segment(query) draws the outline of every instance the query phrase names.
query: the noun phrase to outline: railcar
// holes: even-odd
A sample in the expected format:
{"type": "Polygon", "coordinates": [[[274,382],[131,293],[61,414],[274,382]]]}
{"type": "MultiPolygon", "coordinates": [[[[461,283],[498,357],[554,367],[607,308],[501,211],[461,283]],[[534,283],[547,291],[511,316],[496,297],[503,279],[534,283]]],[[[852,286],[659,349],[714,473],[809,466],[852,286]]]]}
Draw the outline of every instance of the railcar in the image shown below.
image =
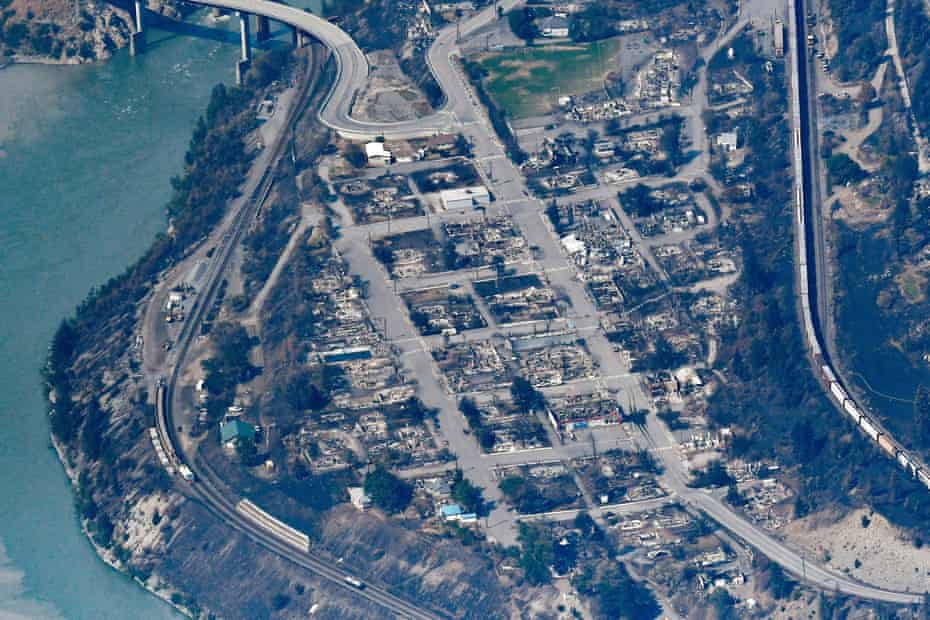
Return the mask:
{"type": "Polygon", "coordinates": [[[876,441],[878,440],[880,432],[878,429],[869,418],[863,415],[860,419],[860,426],[867,435],[872,439],[876,441]]]}

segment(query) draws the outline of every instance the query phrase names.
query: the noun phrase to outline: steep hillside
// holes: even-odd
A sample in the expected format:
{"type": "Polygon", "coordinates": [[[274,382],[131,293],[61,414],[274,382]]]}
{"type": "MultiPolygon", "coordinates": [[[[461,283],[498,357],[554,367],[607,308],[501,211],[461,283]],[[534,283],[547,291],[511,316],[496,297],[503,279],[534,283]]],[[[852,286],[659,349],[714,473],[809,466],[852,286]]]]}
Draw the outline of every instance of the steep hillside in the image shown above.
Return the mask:
{"type": "MultiPolygon", "coordinates": [[[[107,58],[116,50],[127,45],[132,26],[127,2],[110,3],[81,0],[0,0],[0,64],[7,60],[78,63],[107,58]]],[[[158,3],[152,3],[151,9],[167,15],[175,16],[176,10],[158,3]]]]}

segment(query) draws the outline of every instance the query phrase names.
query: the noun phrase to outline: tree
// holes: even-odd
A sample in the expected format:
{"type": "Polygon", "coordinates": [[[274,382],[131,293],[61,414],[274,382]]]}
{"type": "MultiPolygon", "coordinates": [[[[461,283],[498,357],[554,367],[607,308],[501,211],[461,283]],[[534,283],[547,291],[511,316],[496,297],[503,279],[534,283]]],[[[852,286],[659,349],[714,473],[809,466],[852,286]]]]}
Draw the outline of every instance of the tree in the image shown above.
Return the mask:
{"type": "Polygon", "coordinates": [[[718,588],[708,597],[708,601],[711,607],[715,610],[718,620],[726,620],[739,618],[734,608],[736,602],[725,588],[718,588]]]}
{"type": "Polygon", "coordinates": [[[533,411],[543,409],[546,403],[545,398],[542,393],[535,389],[529,381],[522,377],[515,377],[511,386],[511,394],[515,403],[523,413],[529,413],[533,411]]]}
{"type": "Polygon", "coordinates": [[[553,565],[554,559],[554,552],[552,543],[540,528],[521,522],[518,537],[522,547],[522,553],[520,559],[520,565],[524,572],[524,577],[530,585],[536,586],[548,583],[551,579],[549,567],[553,565]]]}
{"type": "Polygon", "coordinates": [[[365,478],[364,485],[365,493],[372,499],[373,503],[389,513],[395,513],[403,511],[409,504],[412,498],[413,490],[411,486],[391,473],[380,464],[365,478]]]}
{"type": "Polygon", "coordinates": [[[506,272],[506,265],[505,260],[503,256],[497,253],[492,259],[492,267],[494,268],[496,276],[497,284],[498,289],[500,286],[500,281],[504,276],[506,272]]]}
{"type": "Polygon", "coordinates": [[[468,397],[463,397],[459,404],[459,409],[468,423],[471,430],[476,431],[482,427],[482,421],[480,409],[472,398],[468,397]]]}
{"type": "Polygon", "coordinates": [[[595,586],[600,614],[603,617],[625,620],[648,620],[657,617],[662,610],[651,591],[644,585],[637,582],[630,577],[623,564],[608,567],[595,586]]]}
{"type": "Polygon", "coordinates": [[[355,168],[364,168],[367,164],[367,157],[365,153],[358,144],[351,143],[345,148],[344,155],[345,159],[355,168]]]}
{"type": "Polygon", "coordinates": [[[289,379],[285,387],[285,398],[289,405],[297,411],[304,411],[309,410],[318,411],[324,408],[329,402],[328,397],[313,383],[311,373],[306,370],[301,370],[289,379]]]}
{"type": "Polygon", "coordinates": [[[930,390],[926,386],[920,385],[916,391],[914,402],[914,413],[916,425],[918,433],[918,440],[922,446],[930,445],[930,390]]]}
{"type": "Polygon", "coordinates": [[[239,460],[243,465],[250,466],[255,464],[258,454],[257,447],[254,441],[250,439],[239,438],[235,444],[236,453],[239,460]]]}
{"type": "Polygon", "coordinates": [[[535,15],[532,8],[526,7],[520,7],[512,10],[507,14],[508,18],[508,22],[512,32],[518,37],[530,43],[539,36],[539,30],[535,23],[535,15]]]}
{"type": "Polygon", "coordinates": [[[82,449],[85,457],[92,461],[98,459],[101,453],[102,437],[106,417],[96,401],[92,401],[88,407],[81,433],[81,439],[82,449]]]}
{"type": "Polygon", "coordinates": [[[233,389],[238,383],[242,383],[251,379],[256,371],[249,360],[249,351],[256,344],[256,340],[250,337],[246,331],[241,325],[227,322],[217,325],[214,331],[214,341],[216,345],[216,353],[214,357],[203,362],[202,366],[206,372],[205,385],[210,394],[218,395],[223,394],[233,389]]]}
{"type": "Polygon", "coordinates": [[[490,428],[482,426],[478,431],[478,441],[483,451],[490,452],[494,447],[496,443],[496,438],[493,432],[490,428]]]}
{"type": "Polygon", "coordinates": [[[734,506],[740,506],[744,504],[745,500],[742,495],[738,489],[736,484],[730,484],[728,487],[727,493],[725,498],[728,503],[734,506]]]}
{"type": "Polygon", "coordinates": [[[847,155],[843,153],[832,155],[826,162],[829,175],[830,183],[834,185],[846,185],[852,183],[857,183],[865,178],[867,175],[861,167],[847,155]]]}
{"type": "Polygon", "coordinates": [[[761,584],[770,591],[776,599],[784,599],[789,598],[795,587],[795,582],[786,576],[782,568],[775,563],[768,561],[762,575],[761,584]]]}
{"type": "Polygon", "coordinates": [[[413,310],[410,314],[411,321],[421,334],[427,334],[430,326],[430,319],[429,315],[419,310],[413,310]]]}
{"type": "Polygon", "coordinates": [[[484,513],[484,501],[481,488],[474,485],[464,477],[463,473],[460,469],[456,469],[453,476],[452,489],[452,498],[461,505],[465,512],[480,514],[484,513]]]}
{"type": "Polygon", "coordinates": [[[721,461],[714,461],[708,465],[706,469],[697,473],[694,480],[689,486],[700,488],[707,487],[718,487],[735,485],[735,481],[726,470],[721,461]]]}

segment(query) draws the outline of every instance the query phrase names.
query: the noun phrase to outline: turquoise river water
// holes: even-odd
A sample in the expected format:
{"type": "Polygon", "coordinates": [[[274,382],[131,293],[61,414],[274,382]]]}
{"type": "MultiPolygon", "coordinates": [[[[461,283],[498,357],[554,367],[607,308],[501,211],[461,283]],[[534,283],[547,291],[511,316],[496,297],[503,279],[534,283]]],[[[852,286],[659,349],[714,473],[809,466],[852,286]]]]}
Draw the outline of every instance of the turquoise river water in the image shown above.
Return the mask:
{"type": "MultiPolygon", "coordinates": [[[[235,33],[223,32],[236,24],[219,24],[220,31],[183,32],[150,31],[148,52],[136,59],[121,51],[112,61],[77,67],[13,65],[0,72],[0,430],[0,618],[139,619],[177,618],[172,609],[102,563],[80,532],[67,480],[50,445],[39,374],[50,337],[60,320],[71,312],[92,287],[117,274],[144,252],[155,234],[165,227],[164,208],[170,193],[169,177],[179,173],[195,119],[204,111],[213,85],[233,80],[237,49],[235,33]]],[[[206,16],[199,25],[216,28],[206,16]]]]}

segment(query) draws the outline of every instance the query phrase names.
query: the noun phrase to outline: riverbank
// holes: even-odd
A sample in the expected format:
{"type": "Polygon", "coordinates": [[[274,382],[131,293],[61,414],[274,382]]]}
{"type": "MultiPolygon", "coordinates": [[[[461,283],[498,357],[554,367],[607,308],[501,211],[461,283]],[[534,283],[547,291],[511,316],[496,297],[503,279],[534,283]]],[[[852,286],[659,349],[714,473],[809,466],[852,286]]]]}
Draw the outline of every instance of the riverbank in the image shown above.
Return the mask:
{"type": "Polygon", "coordinates": [[[24,56],[14,55],[10,61],[4,64],[0,64],[0,70],[16,65],[32,65],[55,66],[73,66],[95,61],[99,59],[84,61],[74,58],[55,58],[44,56],[24,56]]]}
{"type": "MultiPolygon", "coordinates": [[[[152,595],[176,610],[179,614],[191,618],[196,617],[193,610],[181,604],[178,596],[179,592],[175,590],[167,592],[157,587],[157,584],[150,584],[133,575],[126,564],[122,561],[110,550],[97,543],[89,527],[89,522],[83,518],[79,518],[81,531],[100,560],[116,573],[127,579],[147,593],[152,595]]],[[[71,465],[64,447],[55,437],[51,434],[50,443],[70,482],[71,488],[75,496],[80,495],[80,481],[78,471],[71,465]]]]}
{"type": "MultiPolygon", "coordinates": [[[[230,89],[220,86],[214,89],[205,122],[197,125],[186,159],[188,164],[169,205],[173,234],[157,237],[152,247],[124,273],[98,288],[80,305],[75,316],[62,324],[52,342],[46,374],[53,439],[74,491],[82,528],[101,560],[191,617],[209,613],[225,617],[291,617],[310,605],[302,602],[287,615],[273,606],[282,600],[308,598],[333,588],[276,555],[267,552],[207,510],[203,504],[190,501],[163,469],[153,452],[147,430],[151,423],[151,408],[145,382],[137,371],[141,350],[126,344],[137,341],[141,314],[154,284],[188,249],[210,235],[239,190],[238,183],[246,174],[252,157],[245,147],[255,126],[255,103],[269,95],[265,88],[230,89]],[[301,583],[298,593],[289,591],[292,583],[301,583]]],[[[366,618],[376,612],[366,604],[338,601],[339,617],[366,618]]],[[[270,81],[283,80],[283,76],[271,76],[270,81]]]]}
{"type": "Polygon", "coordinates": [[[195,121],[206,108],[213,84],[232,81],[239,47],[225,38],[182,37],[154,28],[148,32],[154,44],[142,60],[122,51],[106,62],[70,66],[10,64],[0,75],[0,186],[10,188],[0,206],[0,284],[5,292],[0,317],[0,356],[5,362],[0,378],[0,415],[6,434],[0,454],[0,490],[8,500],[0,506],[0,616],[48,620],[122,620],[127,617],[161,620],[178,617],[175,611],[100,561],[82,531],[71,485],[50,445],[47,410],[36,371],[42,367],[49,341],[61,317],[69,315],[93,287],[113,276],[116,267],[134,263],[165,226],[164,209],[172,191],[168,180],[183,167],[183,153],[195,121]]]}

